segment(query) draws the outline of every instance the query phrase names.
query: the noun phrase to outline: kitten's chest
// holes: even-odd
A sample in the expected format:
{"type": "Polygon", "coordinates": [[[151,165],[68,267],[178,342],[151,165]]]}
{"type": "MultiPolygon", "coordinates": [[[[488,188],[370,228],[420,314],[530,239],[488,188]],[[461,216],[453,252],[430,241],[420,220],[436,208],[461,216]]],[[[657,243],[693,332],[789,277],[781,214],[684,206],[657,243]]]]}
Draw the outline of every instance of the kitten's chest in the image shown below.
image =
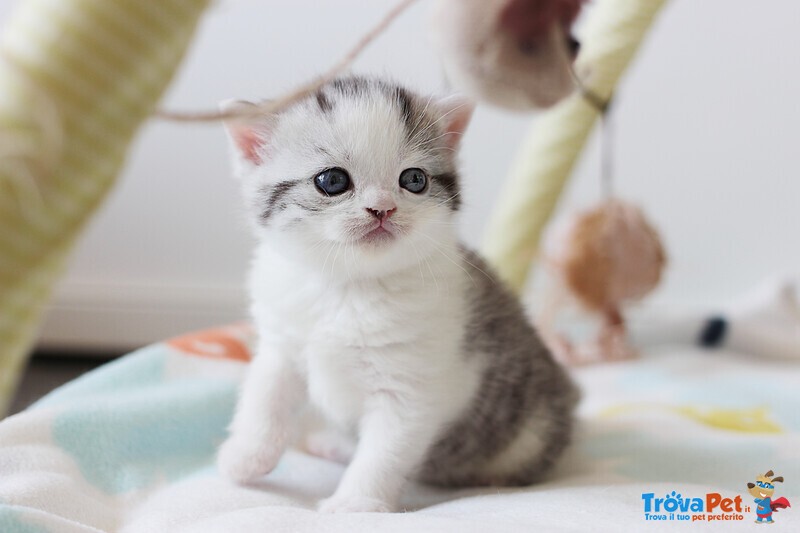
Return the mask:
{"type": "Polygon", "coordinates": [[[294,289],[281,294],[283,283],[267,288],[256,298],[262,325],[275,333],[292,339],[292,344],[298,347],[297,362],[306,375],[309,397],[329,418],[344,426],[352,426],[362,414],[368,399],[378,391],[405,390],[434,378],[435,374],[458,358],[463,329],[463,306],[454,290],[438,294],[423,286],[416,287],[412,280],[333,284],[323,284],[311,278],[294,283],[294,289]]]}
{"type": "Polygon", "coordinates": [[[453,333],[462,319],[465,298],[460,281],[456,277],[441,280],[436,289],[421,282],[413,275],[381,279],[355,280],[331,280],[268,263],[263,266],[254,268],[251,279],[254,314],[260,330],[265,328],[304,345],[321,347],[330,346],[343,351],[355,351],[413,342],[429,337],[453,333]]]}

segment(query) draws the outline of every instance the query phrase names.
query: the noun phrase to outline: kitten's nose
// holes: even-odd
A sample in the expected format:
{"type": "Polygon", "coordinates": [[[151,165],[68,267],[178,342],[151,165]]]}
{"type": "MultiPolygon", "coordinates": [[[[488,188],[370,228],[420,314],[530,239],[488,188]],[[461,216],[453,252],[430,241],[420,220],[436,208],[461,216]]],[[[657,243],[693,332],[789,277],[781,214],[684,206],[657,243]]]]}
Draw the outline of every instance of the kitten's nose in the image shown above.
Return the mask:
{"type": "Polygon", "coordinates": [[[397,209],[393,208],[388,210],[378,210],[370,208],[365,208],[366,211],[371,215],[382,222],[383,222],[389,218],[395,213],[397,209]]]}

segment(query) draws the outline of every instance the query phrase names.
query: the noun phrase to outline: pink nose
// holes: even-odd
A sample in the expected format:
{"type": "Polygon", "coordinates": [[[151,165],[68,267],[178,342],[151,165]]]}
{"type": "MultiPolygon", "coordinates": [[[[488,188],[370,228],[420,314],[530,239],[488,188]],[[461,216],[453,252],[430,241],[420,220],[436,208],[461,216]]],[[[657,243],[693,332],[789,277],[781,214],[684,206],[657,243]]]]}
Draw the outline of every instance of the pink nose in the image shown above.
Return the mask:
{"type": "Polygon", "coordinates": [[[365,208],[366,211],[371,215],[382,222],[388,219],[395,213],[397,209],[393,208],[388,210],[378,210],[370,208],[365,208]]]}

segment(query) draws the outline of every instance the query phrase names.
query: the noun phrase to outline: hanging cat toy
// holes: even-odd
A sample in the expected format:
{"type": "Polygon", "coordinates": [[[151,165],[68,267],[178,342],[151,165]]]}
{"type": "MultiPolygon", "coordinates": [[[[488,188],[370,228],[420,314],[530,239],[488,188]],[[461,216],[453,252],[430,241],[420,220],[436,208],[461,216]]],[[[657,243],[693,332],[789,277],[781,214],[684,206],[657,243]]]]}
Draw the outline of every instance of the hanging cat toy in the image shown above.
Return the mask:
{"type": "Polygon", "coordinates": [[[613,195],[612,143],[609,115],[612,90],[663,1],[624,2],[609,0],[599,3],[593,11],[584,48],[570,33],[582,6],[582,0],[492,0],[484,2],[439,1],[436,16],[436,35],[449,81],[477,98],[510,109],[521,110],[554,106],[538,118],[531,139],[524,144],[490,224],[484,251],[507,281],[520,292],[537,254],[557,285],[553,291],[567,297],[553,297],[538,319],[541,333],[559,359],[574,364],[631,358],[636,352],[627,342],[623,307],[644,297],[658,285],[667,259],[659,235],[640,208],[613,195]],[[588,210],[574,214],[550,240],[552,245],[540,253],[539,241],[573,165],[597,117],[601,122],[603,201],[588,210]],[[553,326],[560,307],[568,297],[600,320],[596,339],[577,345],[553,326]]]}

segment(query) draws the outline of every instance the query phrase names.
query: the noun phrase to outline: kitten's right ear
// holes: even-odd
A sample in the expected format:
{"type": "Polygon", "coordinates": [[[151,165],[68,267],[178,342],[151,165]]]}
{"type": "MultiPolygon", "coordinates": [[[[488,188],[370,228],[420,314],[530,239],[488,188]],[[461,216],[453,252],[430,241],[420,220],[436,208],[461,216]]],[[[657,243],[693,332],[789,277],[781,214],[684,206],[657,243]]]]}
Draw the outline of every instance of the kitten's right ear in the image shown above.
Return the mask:
{"type": "Polygon", "coordinates": [[[475,102],[471,99],[459,94],[456,94],[439,99],[437,103],[441,116],[444,132],[444,141],[447,146],[452,149],[458,148],[462,137],[470,121],[475,108],[475,102]]]}
{"type": "MultiPolygon", "coordinates": [[[[224,119],[224,123],[230,138],[238,155],[251,164],[259,165],[263,162],[264,149],[269,139],[269,135],[272,123],[272,117],[254,115],[250,116],[240,116],[224,119]]],[[[255,110],[257,105],[248,101],[230,99],[219,103],[220,110],[225,113],[240,113],[244,115],[255,110]]]]}

